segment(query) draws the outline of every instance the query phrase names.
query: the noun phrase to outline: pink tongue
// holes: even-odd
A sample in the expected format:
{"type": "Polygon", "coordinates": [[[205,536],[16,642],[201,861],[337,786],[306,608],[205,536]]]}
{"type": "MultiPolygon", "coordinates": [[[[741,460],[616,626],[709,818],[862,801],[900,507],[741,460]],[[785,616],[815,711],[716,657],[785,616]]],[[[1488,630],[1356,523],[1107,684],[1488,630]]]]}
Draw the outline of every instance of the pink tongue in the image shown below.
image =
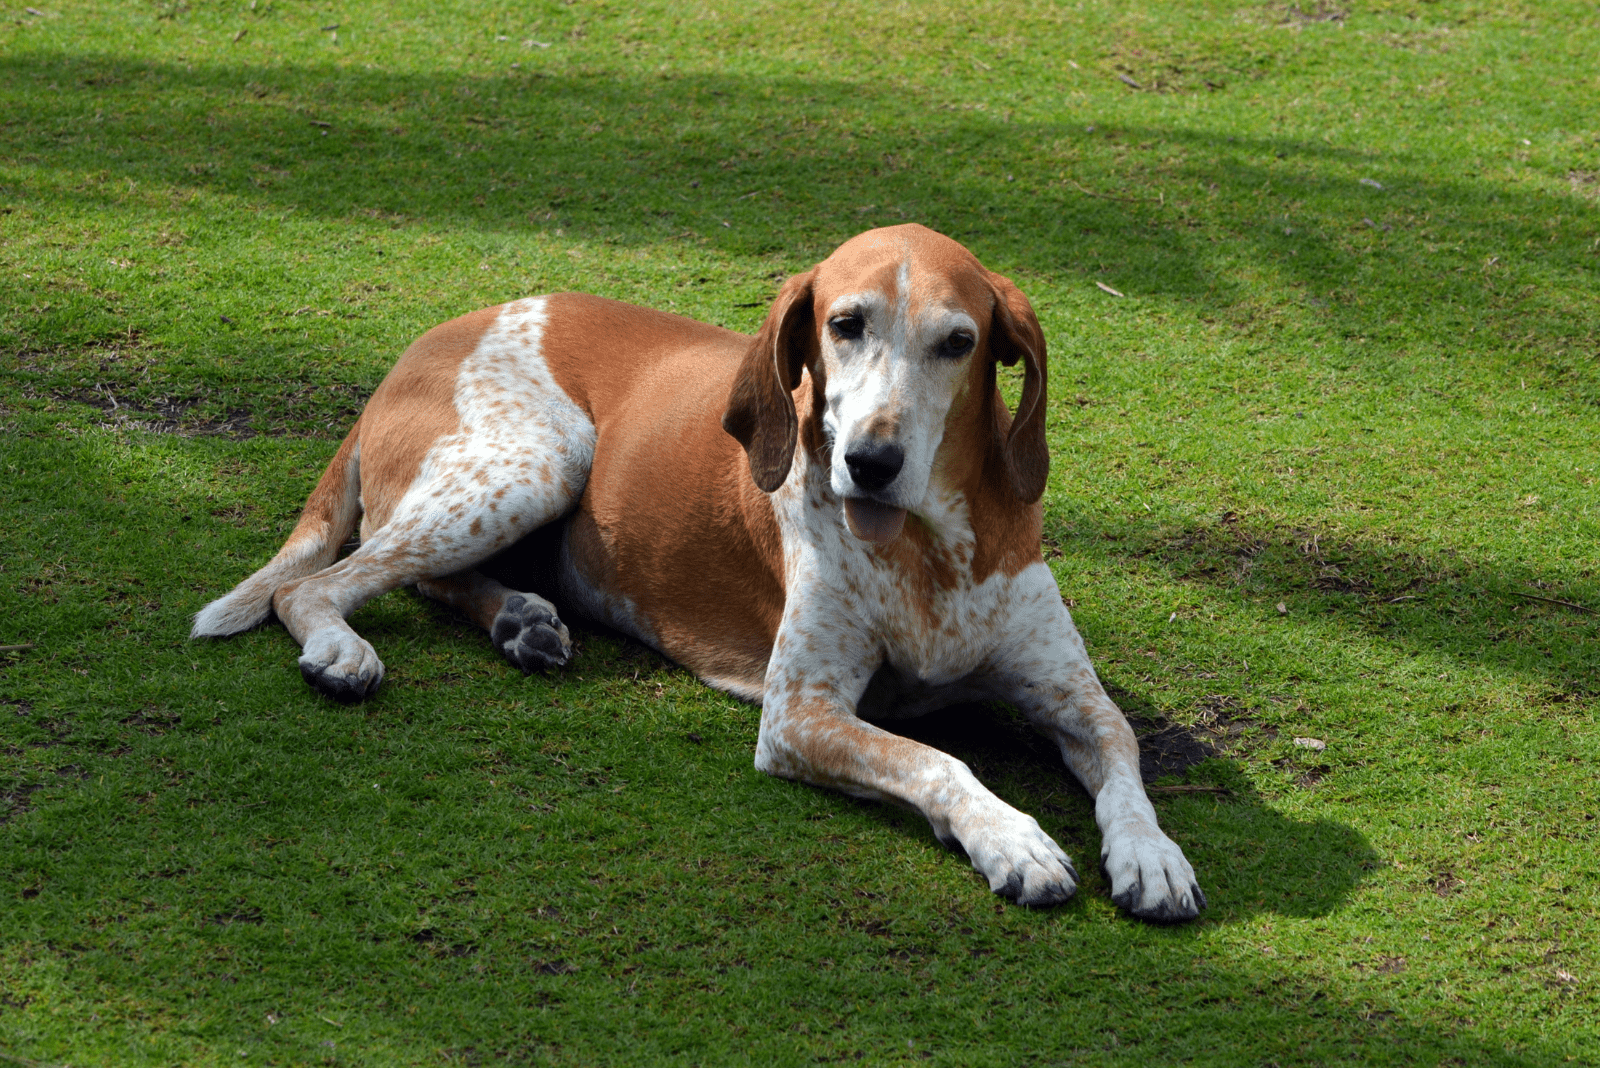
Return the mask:
{"type": "Polygon", "coordinates": [[[894,540],[902,530],[906,516],[906,510],[863,499],[847,498],[845,502],[845,515],[852,534],[861,539],[885,545],[894,540]]]}

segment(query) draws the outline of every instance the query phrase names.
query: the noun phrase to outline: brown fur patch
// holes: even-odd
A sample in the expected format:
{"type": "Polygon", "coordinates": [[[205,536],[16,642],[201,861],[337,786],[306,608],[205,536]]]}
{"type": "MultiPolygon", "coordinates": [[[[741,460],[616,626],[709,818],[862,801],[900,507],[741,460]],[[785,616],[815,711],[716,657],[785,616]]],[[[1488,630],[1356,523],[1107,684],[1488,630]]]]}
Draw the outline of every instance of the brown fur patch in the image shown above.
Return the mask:
{"type": "Polygon", "coordinates": [[[759,691],[784,604],[781,539],[769,499],[752,482],[744,451],[722,427],[723,402],[752,341],[747,336],[659,312],[574,293],[551,298],[543,354],[559,384],[596,422],[598,441],[585,494],[569,523],[568,546],[576,568],[594,585],[627,598],[650,623],[662,652],[706,677],[737,680],[759,691]]]}

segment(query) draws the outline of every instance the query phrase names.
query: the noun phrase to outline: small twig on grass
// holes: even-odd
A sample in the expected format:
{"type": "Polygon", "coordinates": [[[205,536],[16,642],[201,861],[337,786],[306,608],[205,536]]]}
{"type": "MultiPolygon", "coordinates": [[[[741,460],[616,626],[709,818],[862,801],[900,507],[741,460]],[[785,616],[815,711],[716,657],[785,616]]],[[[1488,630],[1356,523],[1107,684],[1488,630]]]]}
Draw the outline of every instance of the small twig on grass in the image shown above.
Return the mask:
{"type": "Polygon", "coordinates": [[[1226,796],[1232,792],[1225,787],[1210,785],[1178,784],[1172,785],[1146,786],[1145,789],[1147,794],[1191,794],[1208,793],[1226,796]]]}
{"type": "MultiPolygon", "coordinates": [[[[1092,197],[1130,203],[1147,203],[1152,202],[1149,198],[1125,197],[1101,193],[1091,190],[1072,179],[1068,179],[1069,183],[1083,193],[1092,197]]],[[[1164,205],[1164,192],[1153,202],[1164,205]]]]}
{"type": "Polygon", "coordinates": [[[1524,592],[1512,590],[1512,594],[1517,596],[1540,601],[1565,607],[1587,614],[1597,614],[1595,609],[1571,602],[1524,592]]]}
{"type": "Polygon", "coordinates": [[[1117,297],[1122,297],[1125,295],[1117,290],[1102,282],[1096,281],[1095,283],[1098,288],[1107,293],[1117,297]]]}
{"type": "Polygon", "coordinates": [[[0,645],[0,653],[22,652],[31,650],[36,647],[33,643],[24,643],[26,644],[0,645]]]}

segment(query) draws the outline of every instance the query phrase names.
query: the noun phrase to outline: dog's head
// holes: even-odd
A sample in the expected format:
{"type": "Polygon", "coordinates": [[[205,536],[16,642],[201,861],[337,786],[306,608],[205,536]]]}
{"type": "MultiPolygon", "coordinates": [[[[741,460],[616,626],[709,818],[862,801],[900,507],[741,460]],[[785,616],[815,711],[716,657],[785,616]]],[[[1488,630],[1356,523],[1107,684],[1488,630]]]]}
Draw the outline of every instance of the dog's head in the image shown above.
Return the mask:
{"type": "Polygon", "coordinates": [[[822,387],[821,423],[830,450],[830,488],[844,500],[847,522],[858,537],[886,543],[899,534],[906,512],[924,502],[942,449],[997,450],[1012,493],[1022,502],[1034,503],[1044,491],[1049,460],[1044,431],[1046,355],[1043,333],[1027,298],[1005,277],[988,271],[959,243],[918,225],[873,230],[851,239],[815,268],[787,280],[738,372],[723,419],[724,428],[746,448],[753,480],[766,493],[776,490],[789,474],[799,433],[792,393],[806,367],[822,387]],[[961,424],[987,426],[988,431],[966,440],[946,442],[953,414],[976,401],[979,415],[994,411],[994,364],[1014,365],[1020,358],[1026,366],[1023,391],[1015,419],[961,424]]]}

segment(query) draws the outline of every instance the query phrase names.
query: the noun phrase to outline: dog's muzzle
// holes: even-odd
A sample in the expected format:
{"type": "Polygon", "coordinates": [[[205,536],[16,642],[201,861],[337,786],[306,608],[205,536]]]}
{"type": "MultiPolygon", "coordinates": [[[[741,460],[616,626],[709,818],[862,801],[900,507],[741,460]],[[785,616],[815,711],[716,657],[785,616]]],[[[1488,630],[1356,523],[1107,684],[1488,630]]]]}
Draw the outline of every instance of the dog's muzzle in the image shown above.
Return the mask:
{"type": "MultiPolygon", "coordinates": [[[[902,470],[905,458],[904,451],[897,443],[864,438],[851,445],[844,458],[853,482],[866,494],[877,494],[891,484],[902,470]]],[[[844,508],[847,525],[856,537],[881,544],[893,541],[902,530],[906,516],[906,509],[865,498],[851,497],[846,499],[844,508]]]]}

